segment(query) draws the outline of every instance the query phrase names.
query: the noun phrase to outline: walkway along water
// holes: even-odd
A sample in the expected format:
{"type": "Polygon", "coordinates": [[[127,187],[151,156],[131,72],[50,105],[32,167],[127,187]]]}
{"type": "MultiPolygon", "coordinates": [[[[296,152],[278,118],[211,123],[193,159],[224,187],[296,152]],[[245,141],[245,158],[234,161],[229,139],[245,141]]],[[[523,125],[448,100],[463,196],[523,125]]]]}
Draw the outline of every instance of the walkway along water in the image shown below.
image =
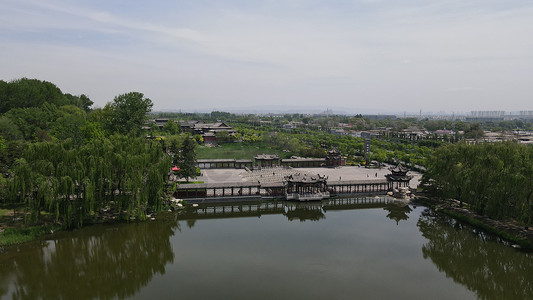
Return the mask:
{"type": "Polygon", "coordinates": [[[401,166],[397,166],[389,169],[391,173],[386,175],[384,179],[375,178],[364,180],[342,180],[341,175],[338,180],[330,180],[324,175],[314,175],[287,168],[268,168],[257,171],[250,171],[246,175],[246,181],[236,182],[222,182],[187,184],[179,184],[174,197],[186,199],[189,203],[212,202],[240,199],[276,199],[305,201],[326,199],[326,198],[344,195],[376,193],[386,193],[402,187],[408,187],[413,176],[407,175],[408,170],[401,166]]]}

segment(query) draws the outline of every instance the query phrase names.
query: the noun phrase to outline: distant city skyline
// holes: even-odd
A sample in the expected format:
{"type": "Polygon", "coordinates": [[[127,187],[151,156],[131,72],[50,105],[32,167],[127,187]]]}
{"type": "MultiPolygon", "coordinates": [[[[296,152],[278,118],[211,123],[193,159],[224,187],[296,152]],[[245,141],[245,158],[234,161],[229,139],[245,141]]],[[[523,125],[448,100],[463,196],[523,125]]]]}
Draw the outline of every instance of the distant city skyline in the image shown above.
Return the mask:
{"type": "Polygon", "coordinates": [[[486,111],[482,110],[462,111],[398,111],[359,110],[356,108],[345,108],[333,107],[329,108],[311,107],[285,106],[281,105],[279,106],[267,106],[245,107],[232,107],[213,109],[196,109],[192,110],[176,109],[172,109],[154,110],[153,113],[210,113],[216,111],[220,111],[238,114],[255,114],[262,115],[275,114],[273,115],[290,114],[319,115],[329,114],[334,115],[375,115],[380,116],[393,115],[399,117],[405,116],[408,117],[424,117],[453,116],[470,117],[523,116],[533,120],[533,110],[507,111],[486,111]]]}
{"type": "Polygon", "coordinates": [[[117,95],[132,91],[142,92],[153,101],[155,111],[172,110],[178,111],[251,110],[267,106],[273,109],[285,107],[307,110],[341,109],[348,113],[395,114],[425,112],[515,111],[533,110],[533,2],[525,0],[397,0],[346,0],[214,1],[124,1],[3,0],[0,4],[0,80],[8,81],[24,77],[50,81],[67,93],[88,95],[100,108],[117,95]]]}

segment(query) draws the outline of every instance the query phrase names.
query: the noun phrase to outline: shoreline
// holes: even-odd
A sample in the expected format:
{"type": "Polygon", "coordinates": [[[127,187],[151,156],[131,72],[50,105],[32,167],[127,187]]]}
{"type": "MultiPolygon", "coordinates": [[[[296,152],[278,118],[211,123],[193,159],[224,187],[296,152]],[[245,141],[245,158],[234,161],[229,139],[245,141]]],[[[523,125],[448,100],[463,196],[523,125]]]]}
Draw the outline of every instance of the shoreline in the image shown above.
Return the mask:
{"type": "Polygon", "coordinates": [[[512,243],[512,247],[524,249],[529,251],[533,251],[533,228],[527,229],[522,225],[513,220],[495,220],[488,217],[473,212],[464,207],[459,207],[457,200],[441,200],[433,199],[424,195],[417,194],[412,201],[416,203],[417,202],[432,208],[437,212],[443,213],[455,219],[468,224],[474,227],[479,228],[506,240],[512,243]]]}
{"type": "MultiPolygon", "coordinates": [[[[533,228],[526,229],[525,227],[512,220],[495,220],[491,219],[486,216],[482,216],[470,211],[464,207],[460,207],[455,200],[438,200],[427,196],[418,192],[410,201],[415,204],[418,203],[431,208],[437,212],[445,214],[459,221],[463,222],[509,241],[514,248],[519,248],[533,252],[533,228]]],[[[54,231],[63,230],[58,227],[48,224],[26,227],[7,227],[0,231],[0,252],[6,247],[14,246],[33,241],[50,234],[54,231]]],[[[209,201],[206,203],[216,204],[222,204],[245,199],[232,199],[224,199],[225,201],[209,201]]],[[[108,220],[97,222],[92,222],[92,224],[111,223],[121,222],[118,220],[108,220]]],[[[269,201],[275,199],[251,199],[248,197],[247,201],[269,201]]],[[[354,194],[350,196],[371,196],[371,194],[354,194]]],[[[336,197],[331,199],[343,198],[349,195],[343,195],[343,197],[336,197]]],[[[205,203],[201,200],[200,203],[205,203]]]]}
{"type": "MultiPolygon", "coordinates": [[[[34,241],[51,234],[55,232],[64,231],[70,229],[63,229],[60,225],[48,223],[38,225],[26,226],[22,223],[16,225],[0,227],[0,253],[2,253],[5,247],[12,247],[34,241]]],[[[288,201],[275,198],[269,199],[262,197],[233,197],[206,199],[201,198],[197,199],[186,199],[187,203],[191,205],[204,204],[218,204],[223,205],[228,203],[249,202],[265,202],[276,201],[296,203],[317,203],[326,200],[331,200],[361,196],[388,196],[387,194],[375,193],[356,193],[358,194],[344,195],[318,201],[288,201]]],[[[105,218],[94,220],[85,224],[85,226],[89,226],[97,224],[112,224],[131,221],[121,219],[105,218]]],[[[132,222],[144,222],[153,219],[151,214],[143,221],[136,220],[132,222]]],[[[172,205],[171,205],[160,212],[163,212],[172,209],[172,205]]]]}

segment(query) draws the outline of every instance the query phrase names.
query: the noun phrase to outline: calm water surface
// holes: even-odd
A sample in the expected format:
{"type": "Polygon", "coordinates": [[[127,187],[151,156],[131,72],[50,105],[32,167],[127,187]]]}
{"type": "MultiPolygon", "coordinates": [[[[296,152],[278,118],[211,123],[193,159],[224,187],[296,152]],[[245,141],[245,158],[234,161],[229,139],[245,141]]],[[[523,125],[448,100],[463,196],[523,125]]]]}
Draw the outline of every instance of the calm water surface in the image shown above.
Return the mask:
{"type": "Polygon", "coordinates": [[[157,220],[143,223],[93,226],[76,231],[59,233],[48,240],[6,249],[0,255],[0,297],[7,299],[94,299],[136,298],[141,299],[429,299],[533,299],[533,263],[531,254],[517,251],[497,239],[443,216],[436,215],[426,207],[391,203],[389,198],[339,199],[310,204],[264,202],[201,206],[194,210],[160,215],[157,220]]]}

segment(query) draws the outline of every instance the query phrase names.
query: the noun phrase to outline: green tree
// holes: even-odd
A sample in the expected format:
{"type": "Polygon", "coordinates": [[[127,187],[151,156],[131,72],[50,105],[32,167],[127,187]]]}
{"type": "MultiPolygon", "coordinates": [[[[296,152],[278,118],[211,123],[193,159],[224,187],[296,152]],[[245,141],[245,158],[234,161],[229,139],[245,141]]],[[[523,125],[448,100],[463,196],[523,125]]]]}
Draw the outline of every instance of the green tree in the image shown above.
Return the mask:
{"type": "Polygon", "coordinates": [[[72,144],[72,140],[47,142],[27,143],[21,158],[16,159],[9,173],[6,186],[9,192],[6,201],[25,204],[25,208],[28,213],[26,221],[30,223],[38,222],[41,211],[46,211],[56,216],[56,220],[66,227],[81,227],[85,220],[102,213],[102,209],[113,209],[121,219],[145,219],[148,209],[160,210],[170,162],[170,157],[164,154],[160,143],[156,141],[149,141],[143,138],[136,138],[120,135],[92,140],[81,146],[72,144]]]}
{"type": "Polygon", "coordinates": [[[49,103],[45,103],[40,107],[14,108],[5,114],[17,127],[21,132],[24,139],[30,141],[38,138],[38,133],[42,131],[46,131],[50,130],[51,124],[56,120],[59,115],[55,105],[49,103]]]}
{"type": "Polygon", "coordinates": [[[180,128],[174,120],[168,120],[168,122],[164,125],[162,130],[164,134],[165,133],[171,135],[175,135],[179,133],[180,132],[180,128]]]}
{"type": "Polygon", "coordinates": [[[105,131],[101,123],[97,122],[85,122],[84,126],[81,128],[81,132],[82,132],[86,142],[96,139],[101,139],[105,137],[105,131]]]}
{"type": "Polygon", "coordinates": [[[129,92],[131,93],[122,94],[114,98],[113,102],[107,104],[104,110],[108,110],[110,117],[110,129],[114,132],[122,134],[131,134],[138,135],[140,132],[146,118],[146,114],[150,112],[153,106],[152,102],[149,98],[145,98],[143,94],[138,92],[129,92]]]}
{"type": "Polygon", "coordinates": [[[198,143],[196,144],[202,144],[204,142],[204,138],[201,136],[203,135],[197,134],[193,136],[194,140],[198,143]]]}
{"type": "Polygon", "coordinates": [[[484,136],[484,132],[482,127],[481,124],[477,123],[473,123],[465,130],[465,134],[464,134],[466,138],[473,138],[477,140],[478,138],[482,138],[484,136]]]}
{"type": "Polygon", "coordinates": [[[6,173],[17,159],[20,158],[23,147],[23,142],[19,140],[5,140],[5,147],[0,153],[0,173],[6,173]]]}
{"type": "Polygon", "coordinates": [[[84,134],[83,129],[86,123],[86,113],[81,109],[76,106],[72,105],[62,106],[58,111],[61,116],[56,119],[52,126],[51,132],[57,139],[64,140],[69,138],[74,140],[75,144],[81,144],[84,139],[84,134]]]}
{"type": "Polygon", "coordinates": [[[182,142],[181,148],[180,148],[178,156],[178,165],[180,169],[180,176],[188,181],[190,177],[194,177],[197,175],[196,160],[196,155],[195,151],[196,143],[192,137],[188,133],[182,142]]]}
{"type": "Polygon", "coordinates": [[[462,143],[456,144],[450,144],[438,148],[428,160],[427,169],[423,177],[423,183],[427,184],[445,198],[454,198],[467,203],[478,213],[497,219],[514,218],[520,220],[526,225],[531,225],[533,209],[531,198],[533,194],[533,167],[532,169],[533,148],[509,142],[501,143],[466,144],[462,143]]]}
{"type": "Polygon", "coordinates": [[[371,158],[377,161],[379,161],[378,162],[381,168],[381,164],[387,159],[387,154],[385,150],[381,149],[378,149],[373,151],[371,158]]]}
{"type": "Polygon", "coordinates": [[[89,97],[83,94],[79,95],[80,96],[75,96],[67,93],[65,96],[67,99],[70,105],[73,105],[83,110],[88,113],[91,109],[89,108],[95,103],[89,99],[89,97]]]}
{"type": "Polygon", "coordinates": [[[58,106],[67,105],[68,101],[59,88],[52,83],[35,79],[22,78],[8,83],[0,82],[0,95],[1,99],[0,104],[0,113],[4,113],[14,108],[22,108],[39,107],[46,103],[52,104],[58,106]]]}
{"type": "Polygon", "coordinates": [[[22,134],[19,129],[17,125],[13,123],[11,119],[7,117],[3,116],[4,117],[0,117],[0,135],[9,140],[15,140],[22,139],[22,134]]]}
{"type": "Polygon", "coordinates": [[[233,140],[232,138],[227,131],[218,131],[220,132],[216,132],[216,139],[217,143],[227,143],[232,141],[233,140]]]}

